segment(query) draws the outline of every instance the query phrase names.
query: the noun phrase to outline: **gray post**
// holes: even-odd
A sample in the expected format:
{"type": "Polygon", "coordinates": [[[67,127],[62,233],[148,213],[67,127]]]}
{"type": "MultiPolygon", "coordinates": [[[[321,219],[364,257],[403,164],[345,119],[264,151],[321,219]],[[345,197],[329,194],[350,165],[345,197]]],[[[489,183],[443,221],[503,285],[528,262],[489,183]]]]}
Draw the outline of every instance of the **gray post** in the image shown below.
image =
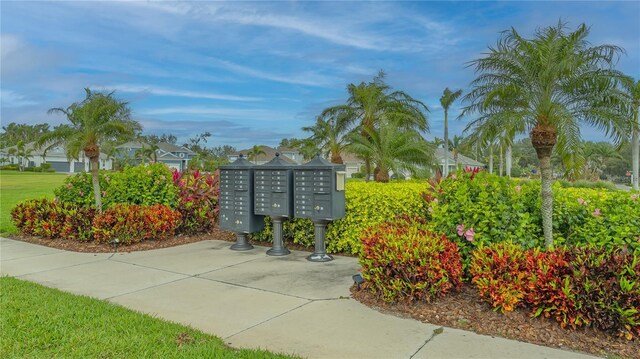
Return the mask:
{"type": "Polygon", "coordinates": [[[267,255],[274,256],[282,256],[290,254],[290,251],[284,246],[283,235],[282,227],[283,217],[272,216],[273,230],[273,241],[272,248],[267,251],[267,255]]]}
{"type": "Polygon", "coordinates": [[[307,260],[314,262],[327,262],[333,260],[333,257],[326,253],[325,241],[325,237],[326,227],[329,221],[323,220],[314,220],[315,246],[315,250],[313,254],[307,257],[307,260]]]}
{"type": "Polygon", "coordinates": [[[242,251],[250,250],[254,248],[248,241],[247,237],[245,233],[236,233],[237,237],[236,241],[230,248],[231,250],[242,251]]]}

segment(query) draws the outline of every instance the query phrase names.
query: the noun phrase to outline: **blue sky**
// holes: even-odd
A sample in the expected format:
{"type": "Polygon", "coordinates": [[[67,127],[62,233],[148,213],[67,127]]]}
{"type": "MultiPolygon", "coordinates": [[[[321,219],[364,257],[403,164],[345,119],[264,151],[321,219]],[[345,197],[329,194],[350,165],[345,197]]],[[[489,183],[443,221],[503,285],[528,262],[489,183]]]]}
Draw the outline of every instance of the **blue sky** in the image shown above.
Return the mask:
{"type": "MultiPolygon", "coordinates": [[[[64,118],[45,114],[48,108],[66,106],[83,98],[84,88],[116,90],[117,96],[130,102],[134,118],[143,124],[146,133],[169,133],[177,135],[180,143],[202,131],[211,131],[210,146],[230,144],[242,149],[256,144],[275,145],[284,137],[305,137],[300,127],[312,124],[316,115],[325,107],[341,103],[346,99],[346,84],[371,80],[380,68],[386,70],[388,83],[396,89],[401,89],[429,105],[431,130],[426,138],[442,137],[443,115],[438,99],[445,87],[466,90],[475,73],[464,64],[477,57],[497,40],[499,32],[512,26],[527,37],[537,28],[553,25],[561,18],[574,27],[583,22],[591,26],[590,40],[593,44],[610,43],[626,49],[617,68],[640,79],[640,2],[234,2],[64,2],[2,1],[0,9],[1,23],[1,120],[3,125],[11,122],[60,124],[64,118]]],[[[451,134],[460,134],[467,121],[453,121],[451,134]]],[[[602,139],[595,130],[583,129],[586,139],[602,139]]],[[[452,114],[457,115],[458,107],[454,106],[452,114]]]]}

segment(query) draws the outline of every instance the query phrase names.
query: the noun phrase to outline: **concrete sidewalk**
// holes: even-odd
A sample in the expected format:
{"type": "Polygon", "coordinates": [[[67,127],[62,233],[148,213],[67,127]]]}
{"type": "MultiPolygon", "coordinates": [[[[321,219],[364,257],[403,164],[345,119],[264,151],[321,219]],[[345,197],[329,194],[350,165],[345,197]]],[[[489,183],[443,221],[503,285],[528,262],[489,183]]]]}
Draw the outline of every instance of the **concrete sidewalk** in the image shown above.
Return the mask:
{"type": "Polygon", "coordinates": [[[593,358],[586,355],[448,328],[440,334],[434,334],[436,326],[377,312],[350,298],[351,276],[358,272],[357,259],[337,256],[335,260],[327,263],[312,263],[305,260],[306,252],[296,252],[284,257],[270,257],[265,254],[267,248],[259,247],[247,252],[229,251],[230,242],[206,241],[170,248],[142,252],[107,254],[88,254],[69,252],[7,239],[0,239],[0,273],[68,291],[107,300],[132,309],[191,326],[220,337],[233,347],[264,348],[271,351],[295,354],[310,358],[593,358]]]}

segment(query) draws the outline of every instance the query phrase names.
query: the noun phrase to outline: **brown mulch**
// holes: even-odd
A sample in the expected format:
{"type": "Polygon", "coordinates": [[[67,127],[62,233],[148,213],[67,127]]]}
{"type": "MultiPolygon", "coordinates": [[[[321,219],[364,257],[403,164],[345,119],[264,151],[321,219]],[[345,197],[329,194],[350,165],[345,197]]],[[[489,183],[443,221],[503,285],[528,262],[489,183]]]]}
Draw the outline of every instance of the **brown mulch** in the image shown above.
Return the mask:
{"type": "MultiPolygon", "coordinates": [[[[164,240],[158,241],[150,240],[124,245],[119,245],[117,249],[120,252],[125,252],[144,251],[154,249],[171,247],[206,240],[235,240],[235,234],[216,228],[214,228],[211,232],[194,235],[177,235],[164,240]]],[[[50,239],[15,234],[7,236],[9,238],[69,251],[89,253],[106,253],[114,251],[114,246],[107,243],[99,243],[95,241],[83,242],[68,240],[60,238],[50,239]]]]}
{"type": "Polygon", "coordinates": [[[377,310],[394,315],[411,318],[427,323],[462,329],[490,336],[497,336],[557,348],[567,349],[609,357],[640,358],[640,340],[629,341],[625,339],[612,336],[595,329],[580,328],[576,330],[570,329],[563,329],[554,320],[542,318],[533,318],[524,310],[518,310],[504,314],[494,312],[489,304],[482,301],[477,291],[469,286],[463,287],[460,291],[450,294],[431,303],[424,302],[391,304],[383,301],[375,296],[363,286],[359,291],[354,285],[350,290],[354,298],[364,304],[377,310]]]}

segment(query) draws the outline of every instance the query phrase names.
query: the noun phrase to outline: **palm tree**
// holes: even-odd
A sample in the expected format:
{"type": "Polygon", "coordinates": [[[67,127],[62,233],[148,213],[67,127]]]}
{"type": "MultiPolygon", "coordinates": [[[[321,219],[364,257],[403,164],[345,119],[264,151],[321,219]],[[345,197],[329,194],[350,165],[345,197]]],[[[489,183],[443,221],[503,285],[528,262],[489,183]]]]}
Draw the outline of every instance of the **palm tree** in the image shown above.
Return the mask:
{"type": "Polygon", "coordinates": [[[614,90],[622,75],[612,68],[616,58],[622,51],[619,47],[608,45],[591,46],[586,39],[590,29],[582,23],[575,31],[568,33],[565,24],[560,22],[555,26],[537,30],[533,39],[525,39],[514,29],[503,32],[496,46],[491,48],[483,57],[471,62],[478,76],[472,83],[473,90],[464,97],[468,105],[464,112],[476,112],[482,115],[475,125],[482,126],[484,121],[491,121],[491,116],[502,112],[515,113],[513,120],[521,123],[522,127],[529,131],[532,144],[540,161],[543,233],[546,246],[553,246],[552,224],[553,199],[551,157],[554,146],[559,145],[559,150],[564,151],[575,147],[580,141],[580,121],[594,125],[618,139],[624,126],[613,105],[619,96],[614,90]],[[492,100],[496,94],[509,93],[513,100],[507,104],[492,100]]]}
{"type": "Polygon", "coordinates": [[[157,152],[159,149],[158,145],[153,143],[149,143],[151,144],[143,144],[143,147],[137,150],[136,151],[135,156],[142,159],[144,162],[145,158],[151,162],[157,162],[157,152]]]}
{"type": "Polygon", "coordinates": [[[48,113],[61,113],[65,115],[70,123],[57,126],[54,130],[41,136],[37,142],[37,146],[41,147],[47,144],[49,148],[64,143],[68,157],[78,160],[81,150],[90,161],[95,204],[98,211],[102,210],[101,194],[98,175],[99,165],[100,145],[105,142],[118,139],[125,140],[132,138],[141,128],[137,122],[130,119],[130,112],[127,103],[113,97],[113,92],[106,94],[95,92],[85,88],[86,97],[83,101],[75,103],[66,108],[51,108],[48,113]]]}
{"type": "Polygon", "coordinates": [[[27,148],[24,141],[18,141],[15,147],[8,150],[8,155],[14,155],[17,157],[18,167],[19,171],[24,171],[24,161],[28,161],[32,156],[31,154],[34,148],[27,148]]]}
{"type": "Polygon", "coordinates": [[[250,162],[252,159],[256,165],[257,163],[257,158],[261,155],[266,155],[266,152],[261,148],[263,147],[259,145],[255,145],[248,151],[247,155],[250,162]]]}
{"type": "Polygon", "coordinates": [[[633,189],[638,190],[639,186],[640,149],[640,124],[639,120],[640,100],[640,80],[635,81],[631,78],[625,78],[622,83],[624,89],[627,97],[627,111],[628,115],[631,119],[631,134],[632,162],[632,183],[633,189]]]}
{"type": "Polygon", "coordinates": [[[330,156],[332,163],[343,164],[342,154],[348,146],[347,135],[350,131],[348,118],[341,116],[328,118],[318,117],[314,126],[304,127],[302,131],[311,132],[310,140],[314,142],[320,149],[328,153],[330,156]]]}
{"type": "Polygon", "coordinates": [[[371,129],[365,128],[363,132],[353,132],[348,136],[351,142],[350,151],[365,158],[369,158],[376,167],[374,178],[376,182],[389,182],[389,170],[396,174],[408,171],[415,175],[420,166],[429,166],[433,164],[433,147],[415,130],[402,129],[392,123],[382,123],[378,129],[371,129]]]}
{"type": "MultiPolygon", "coordinates": [[[[402,91],[393,91],[384,81],[385,73],[381,71],[374,77],[373,82],[347,85],[347,91],[349,95],[346,104],[336,106],[325,109],[319,117],[345,118],[348,123],[355,126],[365,137],[379,127],[383,121],[394,123],[398,128],[409,129],[416,129],[422,131],[428,131],[428,124],[425,112],[429,111],[426,105],[402,91]]],[[[371,173],[371,158],[364,157],[365,163],[366,178],[368,179],[371,173]]]]}
{"type": "Polygon", "coordinates": [[[462,147],[464,147],[464,141],[465,143],[464,137],[458,135],[454,135],[454,137],[449,142],[449,146],[452,150],[454,158],[453,157],[456,169],[458,169],[459,162],[458,161],[459,154],[462,147]]]}
{"type": "Polygon", "coordinates": [[[445,163],[443,175],[447,177],[449,170],[449,163],[448,159],[449,155],[449,148],[448,125],[448,112],[449,108],[462,94],[462,90],[458,90],[453,92],[446,87],[440,99],[441,105],[444,111],[444,159],[445,163]]]}

